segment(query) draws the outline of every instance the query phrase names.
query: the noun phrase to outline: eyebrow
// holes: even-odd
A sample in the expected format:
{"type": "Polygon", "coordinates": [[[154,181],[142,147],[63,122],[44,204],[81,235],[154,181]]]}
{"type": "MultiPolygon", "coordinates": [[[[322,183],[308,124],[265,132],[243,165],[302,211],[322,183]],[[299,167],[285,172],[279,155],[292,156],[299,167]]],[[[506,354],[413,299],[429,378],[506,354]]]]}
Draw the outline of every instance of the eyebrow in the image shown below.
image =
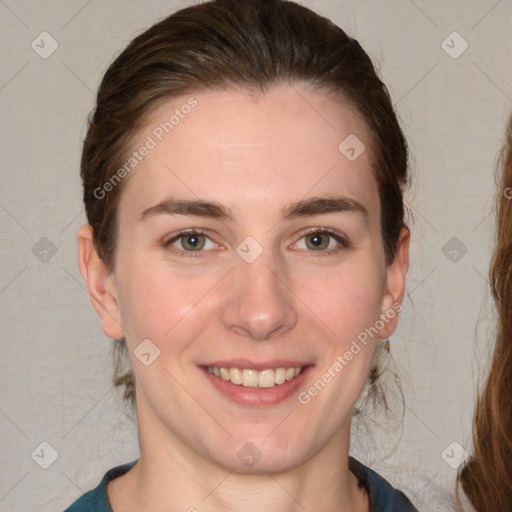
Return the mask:
{"type": "Polygon", "coordinates": [[[201,200],[183,200],[167,199],[143,211],[139,217],[139,221],[143,221],[149,218],[160,214],[177,215],[183,215],[207,217],[222,220],[228,220],[232,221],[234,218],[232,210],[216,202],[201,200]]]}
{"type": "MultiPolygon", "coordinates": [[[[167,199],[143,211],[139,216],[139,222],[160,214],[198,216],[222,220],[233,221],[234,217],[233,213],[231,209],[217,202],[197,199],[198,200],[185,200],[167,199]]],[[[282,213],[283,219],[290,220],[295,218],[326,214],[346,212],[360,214],[367,220],[368,218],[368,211],[361,203],[351,198],[339,196],[332,197],[315,197],[293,203],[285,207],[282,213]]]]}
{"type": "Polygon", "coordinates": [[[306,200],[302,200],[292,204],[285,208],[283,212],[283,217],[287,220],[301,217],[344,212],[362,214],[367,220],[368,216],[368,211],[361,203],[351,198],[336,196],[334,197],[314,197],[306,200]]]}

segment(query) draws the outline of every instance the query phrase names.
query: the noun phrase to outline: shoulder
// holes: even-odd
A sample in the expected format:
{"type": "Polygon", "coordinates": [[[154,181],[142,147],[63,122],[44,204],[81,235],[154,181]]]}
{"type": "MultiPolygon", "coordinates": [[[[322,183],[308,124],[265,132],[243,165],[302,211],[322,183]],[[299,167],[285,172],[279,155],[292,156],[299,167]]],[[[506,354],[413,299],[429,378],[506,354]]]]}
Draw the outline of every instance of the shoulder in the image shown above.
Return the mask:
{"type": "Polygon", "coordinates": [[[96,488],[88,492],[83,495],[66,509],[64,512],[112,512],[107,497],[107,484],[112,480],[126,473],[134,465],[136,461],[132,461],[132,462],[115,467],[109,470],[96,488]]]}
{"type": "Polygon", "coordinates": [[[391,486],[391,484],[378,474],[355,459],[351,457],[349,459],[349,468],[357,477],[361,485],[365,487],[370,497],[370,512],[418,512],[407,497],[400,491],[391,486]]]}

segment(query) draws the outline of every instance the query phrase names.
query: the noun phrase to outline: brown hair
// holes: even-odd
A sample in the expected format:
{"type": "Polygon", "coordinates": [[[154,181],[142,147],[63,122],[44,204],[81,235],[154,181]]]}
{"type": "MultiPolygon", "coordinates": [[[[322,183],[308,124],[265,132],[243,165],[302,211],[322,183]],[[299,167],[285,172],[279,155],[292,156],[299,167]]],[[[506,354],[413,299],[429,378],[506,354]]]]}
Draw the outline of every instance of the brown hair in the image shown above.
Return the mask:
{"type": "MultiPolygon", "coordinates": [[[[116,209],[123,186],[122,181],[99,200],[97,192],[121,167],[137,133],[157,107],[171,98],[204,90],[233,87],[263,92],[280,83],[303,84],[346,102],[360,115],[369,129],[372,164],[380,195],[382,237],[388,264],[394,258],[400,231],[404,224],[403,188],[407,182],[408,158],[407,146],[385,86],[378,77],[370,59],[358,43],[330,21],[295,3],[284,0],[215,0],[183,9],[162,20],[134,39],[109,67],[99,87],[96,107],[91,116],[82,154],[81,173],[84,189],[84,200],[88,220],[93,229],[96,248],[106,265],[113,270],[116,235],[116,209]]],[[[115,383],[127,385],[125,396],[133,397],[133,376],[118,353],[115,383]]],[[[115,347],[126,350],[122,339],[115,347]]]]}
{"type": "Polygon", "coordinates": [[[463,467],[459,475],[459,480],[466,495],[473,505],[477,512],[510,512],[512,508],[512,321],[512,117],[507,128],[506,142],[500,155],[499,166],[501,173],[496,206],[497,218],[497,229],[494,253],[490,271],[490,280],[491,290],[498,314],[498,321],[496,337],[490,370],[483,391],[477,400],[473,421],[473,436],[474,454],[463,467]]]}

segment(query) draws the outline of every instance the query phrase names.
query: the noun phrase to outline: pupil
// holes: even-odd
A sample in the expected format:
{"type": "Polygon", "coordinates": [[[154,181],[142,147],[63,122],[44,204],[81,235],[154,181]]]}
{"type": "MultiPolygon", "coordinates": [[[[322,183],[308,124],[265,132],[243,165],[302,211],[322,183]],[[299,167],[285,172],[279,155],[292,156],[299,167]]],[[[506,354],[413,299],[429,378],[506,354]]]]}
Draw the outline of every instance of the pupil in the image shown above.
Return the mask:
{"type": "Polygon", "coordinates": [[[317,246],[322,244],[321,236],[319,234],[314,234],[312,238],[312,243],[317,246]]]}
{"type": "Polygon", "coordinates": [[[182,247],[186,250],[202,250],[205,244],[204,235],[199,234],[195,233],[191,233],[193,234],[184,235],[182,239],[182,247]]]}

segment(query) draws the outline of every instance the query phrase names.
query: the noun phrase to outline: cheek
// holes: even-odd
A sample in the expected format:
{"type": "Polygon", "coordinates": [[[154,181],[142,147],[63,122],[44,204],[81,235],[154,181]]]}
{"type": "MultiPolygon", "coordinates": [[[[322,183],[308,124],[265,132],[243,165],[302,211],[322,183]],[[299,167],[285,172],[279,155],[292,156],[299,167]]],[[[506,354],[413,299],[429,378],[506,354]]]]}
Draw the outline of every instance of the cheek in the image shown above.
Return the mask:
{"type": "Polygon", "coordinates": [[[373,359],[375,346],[373,329],[379,317],[383,291],[383,273],[378,264],[361,266],[352,266],[322,277],[316,276],[315,283],[302,288],[302,295],[310,308],[321,322],[316,321],[317,325],[325,324],[316,378],[300,391],[298,397],[299,403],[310,408],[310,414],[321,418],[325,429],[333,433],[343,421],[350,421],[350,412],[365,386],[373,359]]]}
{"type": "Polygon", "coordinates": [[[206,318],[212,314],[210,305],[213,292],[218,276],[206,273],[196,277],[173,270],[160,263],[137,260],[126,264],[120,268],[120,275],[126,276],[118,287],[122,320],[128,331],[127,340],[131,346],[146,338],[153,340],[162,350],[172,345],[174,352],[181,349],[180,342],[183,346],[188,338],[193,338],[199,331],[206,318]]]}
{"type": "Polygon", "coordinates": [[[360,265],[342,265],[338,268],[325,273],[311,273],[307,279],[302,278],[296,282],[295,289],[300,290],[298,294],[311,314],[325,324],[330,334],[330,338],[340,345],[344,345],[378,320],[380,314],[385,282],[385,272],[376,263],[368,264],[361,260],[360,265]]]}

